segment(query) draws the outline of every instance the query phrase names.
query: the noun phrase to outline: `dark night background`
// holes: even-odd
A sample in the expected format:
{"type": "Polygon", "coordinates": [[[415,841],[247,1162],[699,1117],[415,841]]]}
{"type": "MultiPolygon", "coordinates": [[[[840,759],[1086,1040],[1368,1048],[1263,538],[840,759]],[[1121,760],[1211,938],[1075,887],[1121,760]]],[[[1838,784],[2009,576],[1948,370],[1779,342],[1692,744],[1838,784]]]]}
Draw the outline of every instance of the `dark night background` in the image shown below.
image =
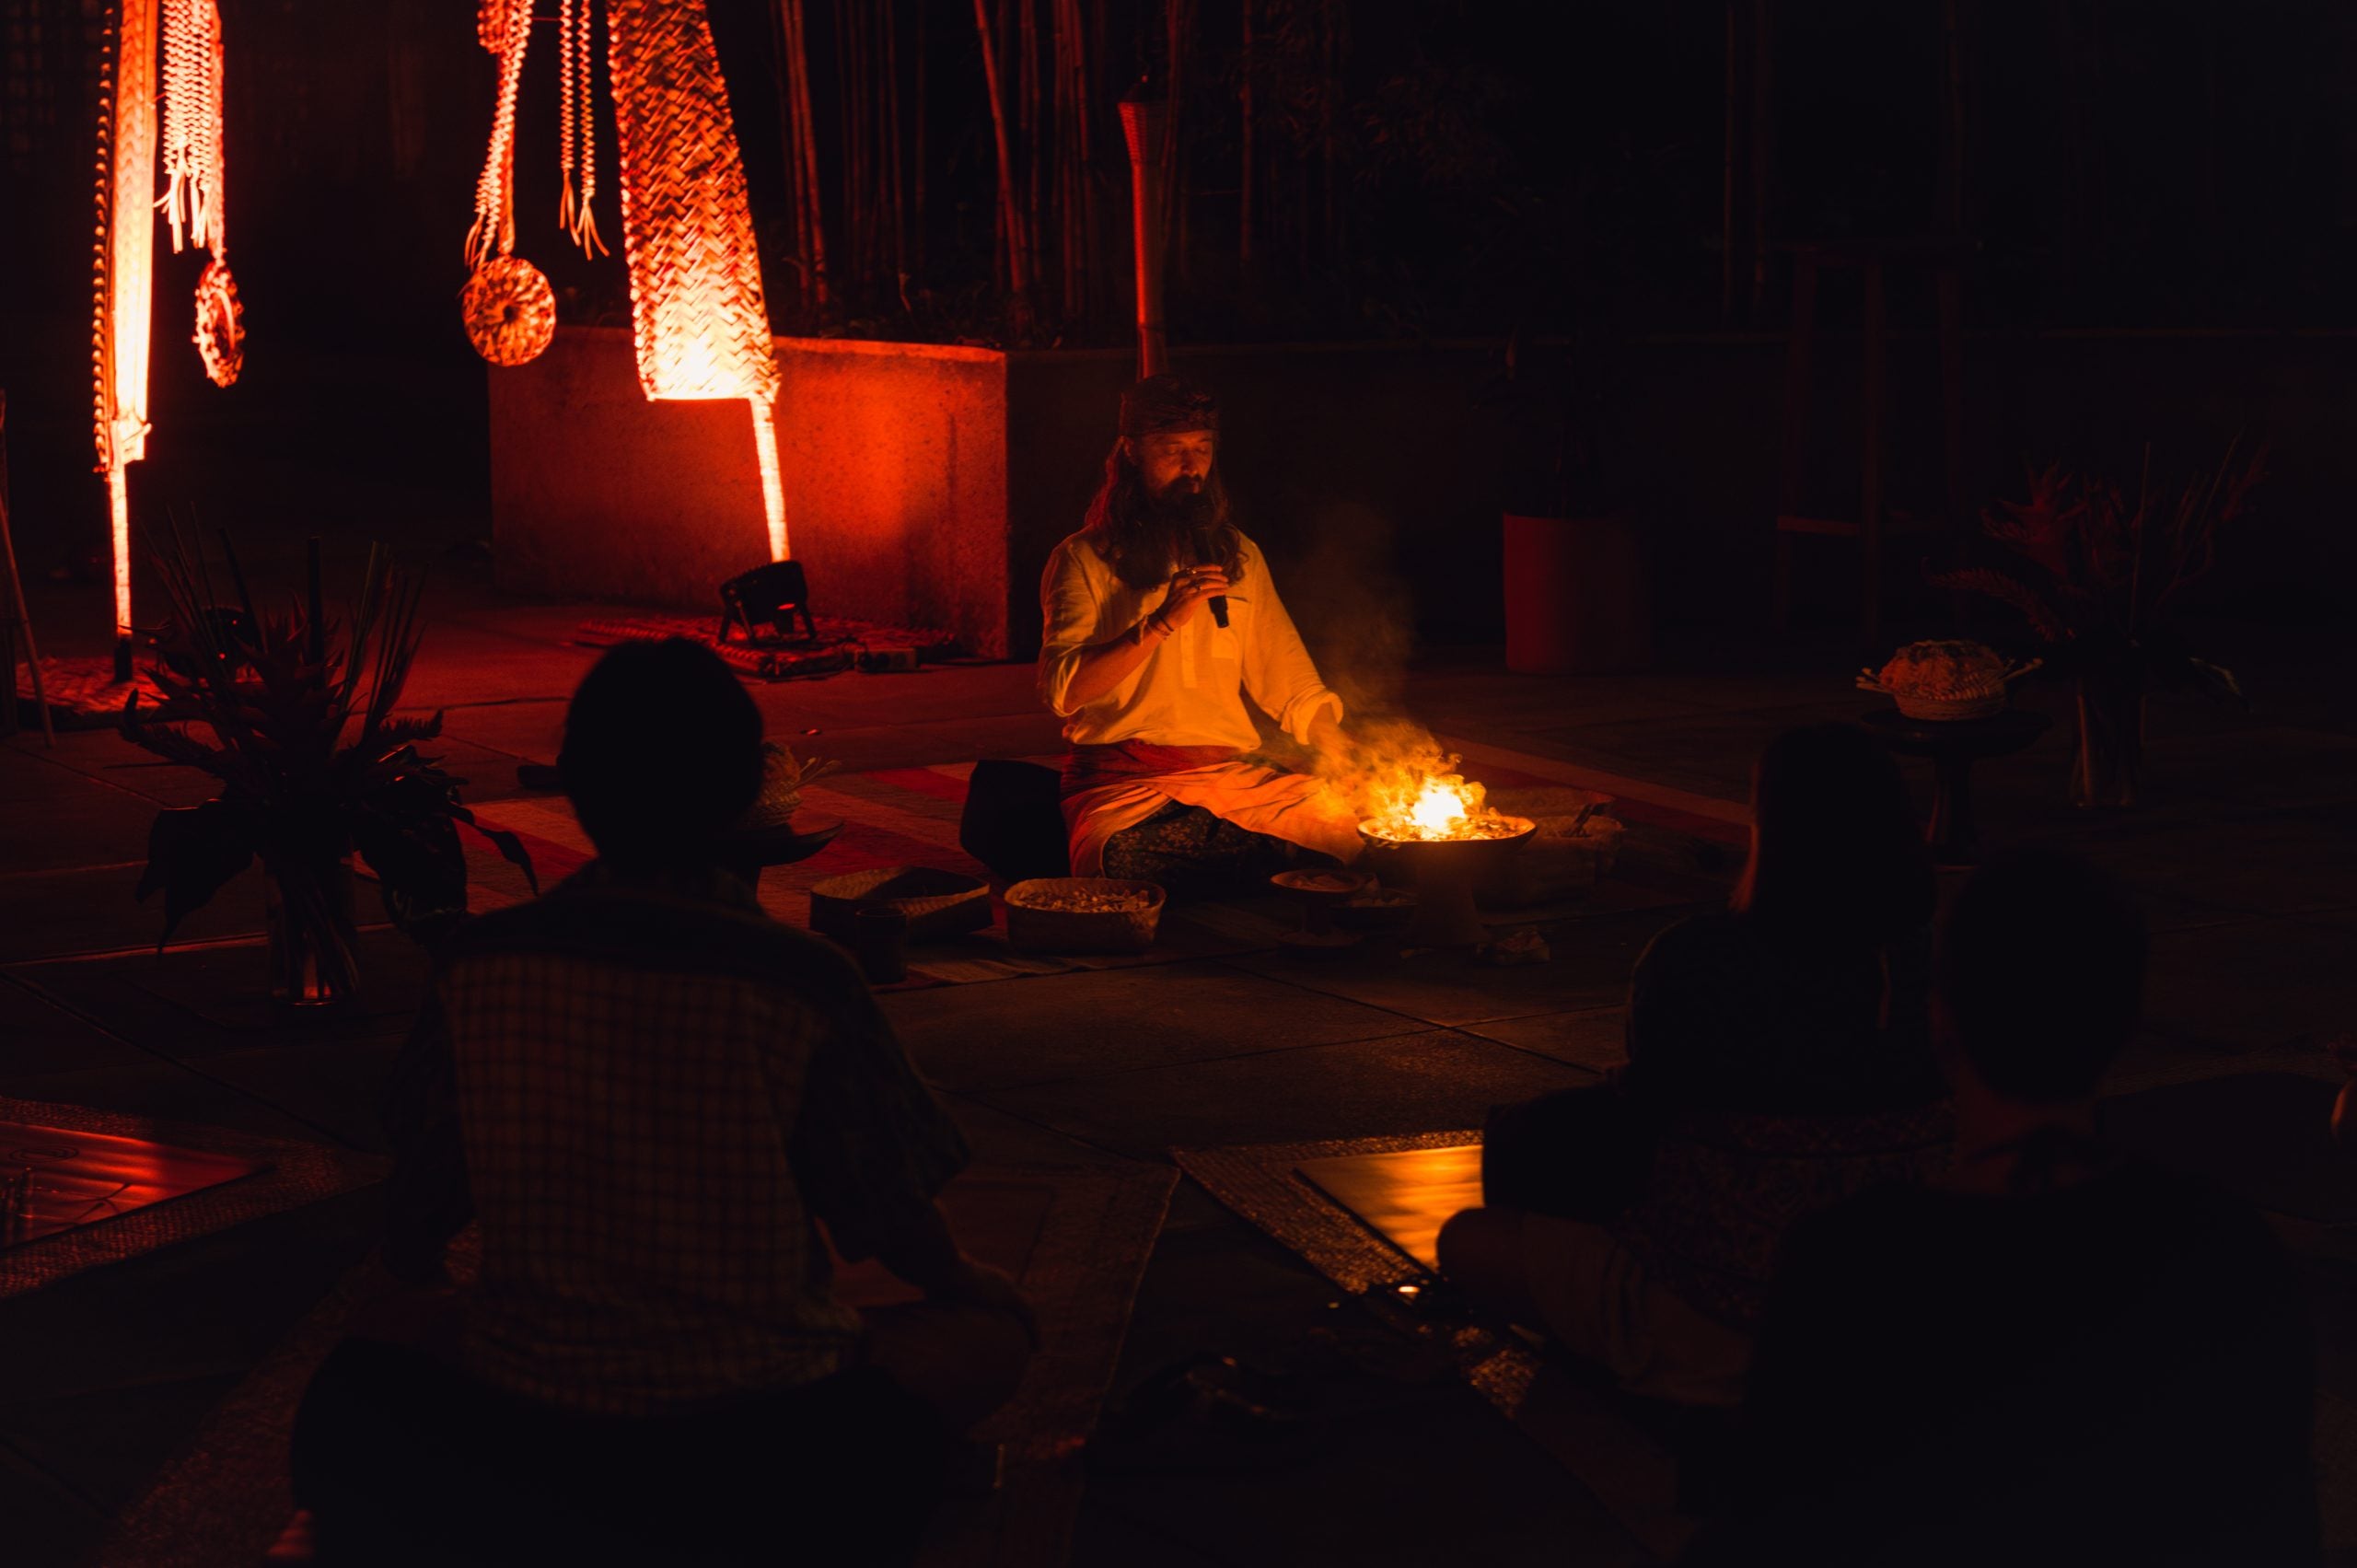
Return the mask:
{"type": "MultiPolygon", "coordinates": [[[[1260,246],[1249,272],[1237,260],[1238,6],[1183,6],[1184,246],[1173,265],[1169,318],[1178,343],[1399,338],[1497,343],[1531,333],[1582,389],[1618,457],[1582,482],[1652,523],[1667,549],[1745,562],[1765,534],[1791,240],[1933,233],[1955,216],[1974,248],[1967,285],[1974,506],[2014,486],[2025,458],[2132,473],[2142,444],[2204,464],[2239,430],[2274,441],[2266,552],[2247,551],[2207,591],[2285,614],[2326,611],[2351,565],[2334,497],[2354,478],[2337,421],[2357,399],[2349,336],[2357,235],[2357,13],[2330,0],[1890,4],[1543,5],[1276,2],[1260,7],[1260,246]],[[1729,39],[1738,121],[1731,268],[1722,268],[1729,39]],[[1754,123],[1760,15],[1771,33],[1764,121],[1754,123]],[[1956,95],[1944,96],[1942,33],[1956,25],[1956,95]]],[[[226,0],[231,254],[249,309],[249,371],[230,393],[205,386],[180,322],[199,258],[160,256],[152,459],[134,479],[147,496],[230,508],[299,507],[439,538],[485,534],[483,370],[459,335],[454,297],[495,75],[461,0],[226,0]]],[[[7,387],[18,526],[30,575],[102,540],[102,496],[87,461],[87,250],[95,0],[5,0],[6,244],[0,248],[0,382],[7,387]]],[[[922,37],[924,197],[904,290],[840,264],[836,305],[817,319],[795,296],[768,5],[714,0],[780,331],[1008,343],[993,263],[993,156],[970,7],[897,5],[904,104],[912,104],[922,37]]],[[[1079,313],[1042,309],[1034,344],[1125,343],[1127,180],[1113,103],[1139,73],[1167,68],[1164,6],[1092,5],[1096,218],[1108,291],[1079,313]]],[[[622,261],[583,262],[556,232],[552,28],[528,70],[518,159],[519,250],[552,274],[570,321],[626,319],[622,261]]],[[[1893,276],[1896,487],[1931,440],[1910,353],[1928,358],[1929,290],[1893,276]]],[[[840,107],[831,6],[811,7],[810,70],[823,156],[840,107]]],[[[1671,617],[1740,608],[1742,570],[1665,598],[1671,617]]],[[[842,176],[828,166],[829,224],[841,227],[842,176]]],[[[1855,296],[1834,291],[1823,318],[1838,330],[1855,296]]],[[[1461,631],[1484,619],[1477,603],[1442,622],[1461,631]]]]}

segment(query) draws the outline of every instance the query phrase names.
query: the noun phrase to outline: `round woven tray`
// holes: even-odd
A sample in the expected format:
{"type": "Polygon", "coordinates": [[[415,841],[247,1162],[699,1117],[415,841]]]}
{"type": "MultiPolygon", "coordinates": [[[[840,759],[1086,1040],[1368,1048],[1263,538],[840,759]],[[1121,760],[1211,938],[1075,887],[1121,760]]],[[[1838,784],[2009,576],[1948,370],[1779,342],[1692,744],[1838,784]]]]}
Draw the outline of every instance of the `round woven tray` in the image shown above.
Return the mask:
{"type": "Polygon", "coordinates": [[[1032,879],[1016,883],[1005,890],[1008,940],[1016,949],[1064,953],[1141,953],[1152,946],[1165,900],[1164,889],[1150,882],[1104,878],[1061,877],[1032,879]],[[1117,893],[1145,897],[1147,902],[1140,909],[1097,912],[1041,907],[1040,900],[1077,892],[1117,893]]]}
{"type": "Polygon", "coordinates": [[[892,865],[849,873],[815,883],[810,889],[811,926],[821,934],[847,943],[852,938],[854,912],[862,907],[884,906],[900,911],[908,918],[910,940],[941,938],[983,928],[990,923],[991,912],[987,884],[970,876],[932,867],[892,865]]]}

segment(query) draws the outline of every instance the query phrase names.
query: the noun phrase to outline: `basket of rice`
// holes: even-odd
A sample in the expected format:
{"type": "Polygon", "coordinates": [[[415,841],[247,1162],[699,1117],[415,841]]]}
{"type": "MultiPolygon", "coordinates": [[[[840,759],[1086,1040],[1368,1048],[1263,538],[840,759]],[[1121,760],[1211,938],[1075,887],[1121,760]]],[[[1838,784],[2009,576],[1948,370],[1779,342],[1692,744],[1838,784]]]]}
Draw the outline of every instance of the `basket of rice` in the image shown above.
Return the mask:
{"type": "Polygon", "coordinates": [[[906,914],[910,940],[936,939],[986,927],[992,920],[987,884],[974,877],[925,866],[890,865],[845,874],[817,882],[810,889],[811,927],[819,932],[846,945],[852,941],[855,911],[862,907],[887,906],[906,914]]]}
{"type": "Polygon", "coordinates": [[[1165,900],[1164,890],[1154,883],[1109,878],[1054,877],[1026,880],[1010,886],[1005,892],[1008,942],[1020,950],[1067,953],[1141,953],[1152,946],[1165,900]]]}

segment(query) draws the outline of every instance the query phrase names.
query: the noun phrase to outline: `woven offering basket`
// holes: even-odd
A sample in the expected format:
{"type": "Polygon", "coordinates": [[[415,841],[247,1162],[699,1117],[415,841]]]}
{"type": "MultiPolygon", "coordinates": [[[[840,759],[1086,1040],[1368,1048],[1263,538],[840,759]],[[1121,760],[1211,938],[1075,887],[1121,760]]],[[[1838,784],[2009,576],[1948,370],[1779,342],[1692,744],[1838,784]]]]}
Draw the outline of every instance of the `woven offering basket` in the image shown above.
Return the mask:
{"type": "Polygon", "coordinates": [[[1057,877],[1032,879],[1016,883],[1005,890],[1008,941],[1019,950],[1065,953],[1137,953],[1152,947],[1165,900],[1164,889],[1154,883],[1108,878],[1057,877]],[[1050,907],[1055,900],[1080,894],[1125,896],[1144,900],[1138,908],[1109,911],[1085,911],[1050,907]]]}
{"type": "Polygon", "coordinates": [[[987,927],[992,918],[987,884],[970,876],[930,867],[892,865],[845,874],[818,882],[810,889],[811,926],[821,934],[848,944],[852,937],[855,912],[862,907],[884,906],[900,911],[908,918],[910,940],[937,939],[987,927]]]}
{"type": "Polygon", "coordinates": [[[1940,698],[1919,692],[1898,691],[1884,684],[1877,671],[1864,670],[1856,682],[1858,689],[1889,695],[1903,716],[1921,721],[1960,721],[1990,717],[2004,711],[2010,704],[2010,683],[2041,666],[2041,659],[2006,666],[1991,690],[1952,698],[1940,698]]]}

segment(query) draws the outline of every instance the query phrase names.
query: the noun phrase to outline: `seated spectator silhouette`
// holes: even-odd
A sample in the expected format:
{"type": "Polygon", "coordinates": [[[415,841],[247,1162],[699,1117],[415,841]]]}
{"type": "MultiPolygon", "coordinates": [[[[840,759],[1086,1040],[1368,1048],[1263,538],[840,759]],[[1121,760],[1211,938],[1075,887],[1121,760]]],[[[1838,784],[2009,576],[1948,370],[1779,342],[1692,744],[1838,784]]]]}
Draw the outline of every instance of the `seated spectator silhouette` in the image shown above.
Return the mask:
{"type": "Polygon", "coordinates": [[[838,949],[768,918],[726,862],[725,832],[754,797],[762,768],[761,716],[738,681],[707,648],[676,640],[616,647],[584,679],[568,712],[560,771],[598,858],[541,900],[479,917],[452,936],[436,969],[452,1113],[422,1119],[401,1151],[410,1190],[434,1194],[405,1239],[410,1273],[429,1272],[428,1231],[444,1238],[472,1214],[482,1257],[447,1347],[348,1338],[316,1376],[296,1422],[294,1480],[323,1562],[890,1562],[911,1552],[957,1434],[1009,1398],[1031,1349],[1031,1318],[1010,1280],[961,1254],[933,1199],[967,1156],[959,1133],[917,1078],[855,968],[838,949]],[[835,1299],[821,1227],[846,1259],[877,1258],[923,1299],[861,1312],[835,1299]],[[453,1168],[431,1170],[439,1130],[453,1168]]]}
{"type": "Polygon", "coordinates": [[[1934,873],[1894,763],[1877,743],[1852,726],[1827,726],[1789,731],[1765,749],[1755,775],[1751,854],[1727,909],[1665,929],[1639,959],[1631,986],[1625,1070],[1618,1080],[1493,1112],[1484,1146],[1484,1206],[1455,1215],[1440,1235],[1440,1265],[1479,1304],[1550,1333],[1632,1392],[1696,1406],[1736,1403],[1777,1246],[1792,1221],[1869,1184],[1928,1169],[1944,1151],[1945,1131],[1926,1020],[1934,873]]]}
{"type": "Polygon", "coordinates": [[[2109,1152],[2098,1137],[2096,1086],[2136,1028],[2146,947],[2141,920],[2120,893],[2087,865],[2049,853],[2020,853],[1991,860],[1964,889],[1945,927],[1934,1016],[1956,1100],[1956,1164],[1934,1186],[1879,1190],[1805,1222],[1791,1234],[1763,1327],[1726,1511],[1691,1550],[1694,1563],[2089,1563],[2315,1564],[2320,1547],[2309,1455],[2313,1370],[2310,1329],[2285,1255],[2256,1212],[2198,1181],[2109,1152]]]}

